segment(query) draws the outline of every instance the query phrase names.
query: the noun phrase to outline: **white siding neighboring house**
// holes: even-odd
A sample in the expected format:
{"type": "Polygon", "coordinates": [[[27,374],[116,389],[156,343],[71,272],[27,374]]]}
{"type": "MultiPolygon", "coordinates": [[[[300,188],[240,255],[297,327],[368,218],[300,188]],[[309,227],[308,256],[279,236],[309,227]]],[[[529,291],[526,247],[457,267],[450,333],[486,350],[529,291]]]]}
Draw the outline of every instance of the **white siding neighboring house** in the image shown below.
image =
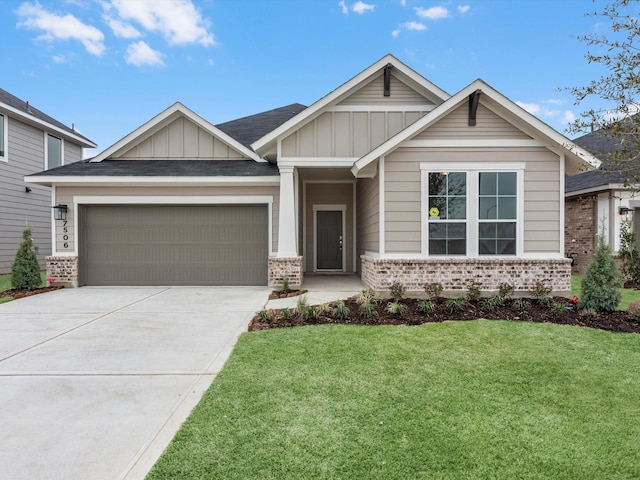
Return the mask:
{"type": "Polygon", "coordinates": [[[97,147],[94,143],[77,132],[45,114],[26,102],[0,89],[0,274],[9,272],[25,228],[30,226],[34,241],[39,249],[39,260],[41,267],[45,268],[45,257],[51,254],[52,197],[50,188],[24,182],[24,176],[82,160],[82,149],[97,147]]]}
{"type": "Polygon", "coordinates": [[[511,282],[518,291],[528,291],[539,280],[566,296],[570,290],[570,263],[564,252],[564,176],[599,165],[598,160],[478,79],[453,97],[389,54],[308,107],[296,104],[214,126],[178,102],[88,162],[27,177],[31,183],[56,187],[56,202],[68,205],[71,229],[66,242],[61,241],[61,225],[57,225],[54,252],[48,260],[49,273],[61,284],[280,284],[286,276],[294,286],[302,283],[305,274],[359,272],[364,284],[382,291],[397,279],[411,292],[422,292],[427,283],[438,282],[450,293],[463,292],[473,280],[487,291],[496,290],[501,282],[511,282]]]}

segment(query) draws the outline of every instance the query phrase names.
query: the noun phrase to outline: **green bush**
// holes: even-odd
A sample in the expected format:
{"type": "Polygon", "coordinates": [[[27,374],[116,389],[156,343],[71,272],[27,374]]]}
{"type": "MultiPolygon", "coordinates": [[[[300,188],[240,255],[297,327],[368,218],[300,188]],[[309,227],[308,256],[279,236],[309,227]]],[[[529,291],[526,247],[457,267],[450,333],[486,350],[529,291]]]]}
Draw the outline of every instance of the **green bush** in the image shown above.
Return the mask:
{"type": "Polygon", "coordinates": [[[624,220],[621,225],[620,236],[620,245],[619,254],[622,261],[622,272],[626,279],[636,284],[640,284],[640,253],[636,246],[636,233],[634,232],[630,221],[624,220]]]}
{"type": "Polygon", "coordinates": [[[477,281],[473,281],[469,283],[466,296],[467,301],[472,303],[478,301],[481,297],[481,292],[480,285],[477,281]]]}
{"type": "Polygon", "coordinates": [[[35,246],[31,237],[32,234],[31,229],[28,228],[23,231],[23,239],[16,253],[14,262],[11,269],[12,277],[12,288],[34,290],[41,286],[40,267],[37,258],[37,246],[35,246]]]}
{"type": "Polygon", "coordinates": [[[392,302],[388,303],[387,307],[387,311],[392,314],[397,315],[401,315],[407,312],[407,306],[402,303],[395,301],[397,302],[392,302]]]}
{"type": "Polygon", "coordinates": [[[396,281],[394,281],[389,287],[391,295],[395,302],[398,302],[403,299],[403,297],[405,293],[405,288],[400,282],[396,281]]]}
{"type": "Polygon", "coordinates": [[[640,301],[636,301],[631,303],[630,303],[627,309],[628,313],[636,320],[640,319],[640,301]]]}
{"type": "Polygon", "coordinates": [[[612,256],[610,247],[605,241],[604,234],[598,234],[596,250],[587,268],[582,284],[582,295],[578,304],[579,308],[591,308],[599,312],[616,311],[621,299],[621,289],[623,284],[621,275],[612,256]]]}

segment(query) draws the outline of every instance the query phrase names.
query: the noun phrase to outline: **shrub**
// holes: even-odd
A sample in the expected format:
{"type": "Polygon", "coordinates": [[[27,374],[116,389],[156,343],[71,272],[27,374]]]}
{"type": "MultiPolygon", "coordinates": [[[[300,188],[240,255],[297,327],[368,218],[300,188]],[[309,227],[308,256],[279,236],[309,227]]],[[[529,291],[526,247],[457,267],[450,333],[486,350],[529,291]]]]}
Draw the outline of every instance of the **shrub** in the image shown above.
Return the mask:
{"type": "Polygon", "coordinates": [[[514,300],[512,305],[515,310],[521,312],[526,310],[531,307],[531,302],[527,299],[523,298],[519,298],[519,299],[514,300]]]}
{"type": "Polygon", "coordinates": [[[600,312],[607,312],[616,311],[621,299],[621,289],[623,285],[620,273],[612,256],[610,246],[605,242],[604,233],[598,235],[596,250],[587,268],[582,284],[582,295],[578,304],[580,308],[592,308],[600,312]]]}
{"type": "Polygon", "coordinates": [[[256,314],[258,318],[261,322],[268,322],[270,318],[270,311],[265,310],[267,309],[263,309],[256,313],[256,314]]]}
{"type": "Polygon", "coordinates": [[[400,282],[396,281],[394,281],[389,287],[391,295],[395,302],[399,302],[403,297],[405,293],[405,288],[400,282]]]}
{"type": "Polygon", "coordinates": [[[40,267],[37,258],[37,254],[38,248],[35,246],[31,237],[32,234],[31,229],[28,228],[23,231],[22,240],[16,253],[11,269],[12,276],[11,281],[12,288],[20,289],[35,290],[41,286],[40,267]]]}
{"type": "Polygon", "coordinates": [[[579,311],[579,315],[584,318],[589,319],[593,319],[597,318],[598,314],[597,311],[591,308],[584,308],[579,311]]]}
{"type": "Polygon", "coordinates": [[[388,303],[387,307],[387,311],[392,314],[397,315],[401,315],[405,313],[406,313],[407,309],[406,305],[396,301],[388,303]]]}
{"type": "Polygon", "coordinates": [[[449,310],[452,313],[460,311],[465,307],[466,303],[465,299],[463,298],[451,298],[453,299],[448,299],[445,303],[446,306],[449,310]]]}
{"type": "Polygon", "coordinates": [[[281,310],[281,315],[283,319],[288,320],[292,317],[291,312],[288,307],[281,310]]]}
{"type": "Polygon", "coordinates": [[[631,303],[630,303],[627,309],[628,313],[636,320],[640,319],[640,301],[635,301],[631,303]]]}
{"type": "Polygon", "coordinates": [[[278,289],[278,293],[286,294],[291,292],[290,283],[289,277],[284,277],[283,280],[281,287],[278,289]]]}
{"type": "Polygon", "coordinates": [[[512,295],[513,291],[514,291],[514,287],[512,284],[508,283],[501,283],[499,286],[498,295],[503,299],[505,299],[512,295]]]}
{"type": "Polygon", "coordinates": [[[425,291],[430,299],[434,300],[440,298],[441,295],[443,291],[443,287],[441,283],[437,282],[432,283],[428,284],[425,287],[425,291]]]}
{"type": "Polygon", "coordinates": [[[549,297],[542,297],[537,300],[537,301],[540,306],[544,308],[550,308],[553,306],[553,302],[551,298],[549,297]]]}
{"type": "Polygon", "coordinates": [[[540,303],[544,298],[548,298],[552,291],[552,287],[546,287],[541,281],[537,281],[535,284],[533,289],[529,292],[531,297],[535,299],[540,303]]]}
{"type": "Polygon", "coordinates": [[[344,320],[348,318],[349,316],[349,310],[348,308],[342,300],[337,300],[331,314],[337,319],[344,320]]]}
{"type": "Polygon", "coordinates": [[[307,295],[303,295],[298,297],[296,304],[295,310],[298,317],[303,320],[308,320],[311,316],[311,311],[312,307],[308,303],[306,296],[307,295]]]}
{"type": "Polygon", "coordinates": [[[479,300],[481,296],[480,284],[477,282],[473,281],[469,283],[467,292],[466,297],[467,301],[471,302],[475,302],[479,300]]]}
{"type": "Polygon", "coordinates": [[[370,303],[364,303],[360,304],[359,309],[361,315],[366,318],[370,318],[376,315],[377,315],[376,307],[374,303],[368,302],[370,303]]]}
{"type": "Polygon", "coordinates": [[[356,296],[355,299],[357,304],[361,305],[369,303],[377,303],[381,300],[379,294],[372,289],[369,288],[361,290],[356,296]]]}
{"type": "Polygon", "coordinates": [[[636,284],[640,284],[640,253],[637,248],[636,243],[636,233],[633,231],[631,222],[627,220],[622,222],[620,232],[620,245],[619,254],[622,261],[622,272],[627,280],[636,284]]]}
{"type": "Polygon", "coordinates": [[[503,305],[504,301],[504,298],[498,294],[495,294],[485,300],[483,304],[483,306],[486,310],[491,311],[495,310],[499,306],[503,305]]]}
{"type": "Polygon", "coordinates": [[[434,311],[436,306],[434,302],[429,300],[423,300],[418,303],[418,308],[420,312],[425,313],[426,313],[434,311]]]}
{"type": "Polygon", "coordinates": [[[566,305],[560,302],[553,302],[552,304],[555,311],[560,314],[565,313],[567,310],[566,305]]]}

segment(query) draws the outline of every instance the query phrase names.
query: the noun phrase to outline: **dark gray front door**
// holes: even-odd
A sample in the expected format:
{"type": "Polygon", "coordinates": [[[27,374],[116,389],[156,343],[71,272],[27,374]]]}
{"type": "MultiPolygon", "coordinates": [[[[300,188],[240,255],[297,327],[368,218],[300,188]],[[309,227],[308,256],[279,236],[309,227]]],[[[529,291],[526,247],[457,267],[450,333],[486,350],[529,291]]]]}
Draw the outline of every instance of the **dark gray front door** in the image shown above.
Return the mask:
{"type": "Polygon", "coordinates": [[[342,227],[342,211],[317,211],[317,270],[343,270],[342,253],[343,236],[342,227]]]}

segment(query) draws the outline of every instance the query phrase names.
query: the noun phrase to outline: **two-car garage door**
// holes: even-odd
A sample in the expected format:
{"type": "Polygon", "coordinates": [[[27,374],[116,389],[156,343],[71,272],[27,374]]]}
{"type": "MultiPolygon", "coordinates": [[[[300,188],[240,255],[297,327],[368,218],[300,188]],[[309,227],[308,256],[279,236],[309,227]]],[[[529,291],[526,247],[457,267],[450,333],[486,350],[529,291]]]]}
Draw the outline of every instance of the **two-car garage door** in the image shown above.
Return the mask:
{"type": "Polygon", "coordinates": [[[268,262],[268,214],[266,205],[92,205],[79,208],[79,251],[80,284],[85,285],[266,285],[268,262]]]}

